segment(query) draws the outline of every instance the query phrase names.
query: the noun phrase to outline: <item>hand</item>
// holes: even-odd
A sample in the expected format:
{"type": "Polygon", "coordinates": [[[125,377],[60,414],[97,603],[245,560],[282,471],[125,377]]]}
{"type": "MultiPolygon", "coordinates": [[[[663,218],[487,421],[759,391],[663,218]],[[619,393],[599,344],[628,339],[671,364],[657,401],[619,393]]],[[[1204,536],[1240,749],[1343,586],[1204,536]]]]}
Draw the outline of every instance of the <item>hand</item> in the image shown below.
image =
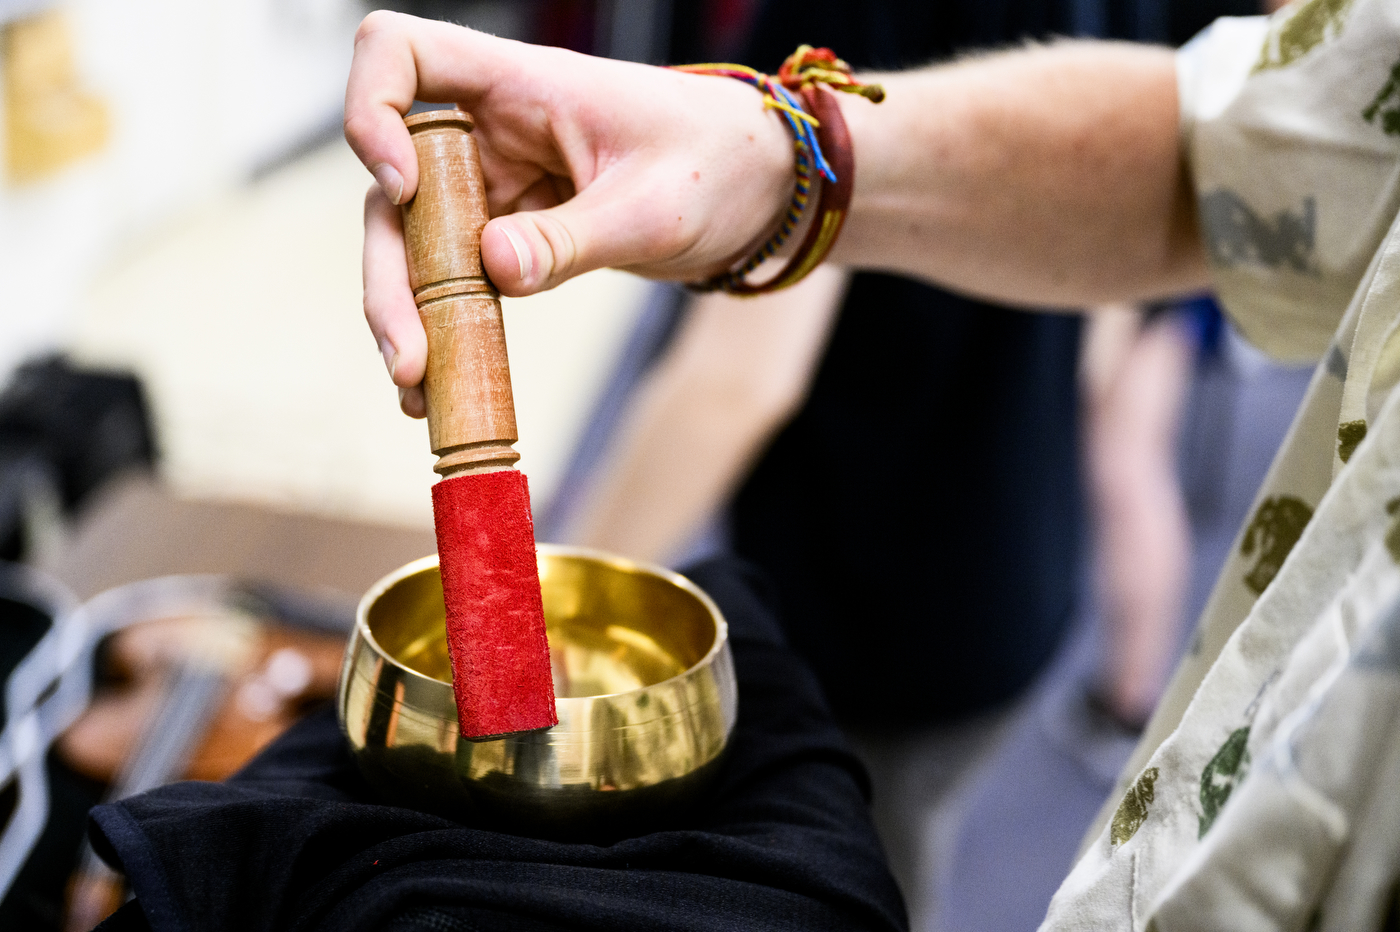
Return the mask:
{"type": "Polygon", "coordinates": [[[421,416],[426,343],[409,288],[398,207],[417,191],[417,159],[402,118],[416,99],[453,102],[474,115],[492,220],[482,232],[482,254],[487,273],[503,295],[524,296],[554,287],[572,276],[601,267],[624,268],[650,277],[689,280],[710,276],[752,250],[771,232],[792,191],[792,144],[786,130],[753,89],[735,81],[601,59],[487,36],[469,29],[378,11],[365,18],[357,34],[345,108],[345,138],[377,179],[366,200],[365,314],[409,414],[421,416]]]}

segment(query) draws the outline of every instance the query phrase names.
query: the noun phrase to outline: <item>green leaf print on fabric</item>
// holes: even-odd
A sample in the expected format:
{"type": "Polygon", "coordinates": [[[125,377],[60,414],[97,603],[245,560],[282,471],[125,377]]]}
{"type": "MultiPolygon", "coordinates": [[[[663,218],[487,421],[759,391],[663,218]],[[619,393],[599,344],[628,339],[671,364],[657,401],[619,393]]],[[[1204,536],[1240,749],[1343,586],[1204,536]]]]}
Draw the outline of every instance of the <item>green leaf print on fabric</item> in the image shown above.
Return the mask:
{"type": "Polygon", "coordinates": [[[1392,66],[1387,80],[1372,102],[1361,114],[1368,123],[1374,123],[1377,116],[1381,116],[1380,127],[1387,135],[1400,135],[1400,60],[1392,66]]]}
{"type": "Polygon", "coordinates": [[[1113,816],[1110,827],[1110,844],[1115,847],[1131,839],[1146,819],[1155,797],[1155,783],[1159,774],[1158,768],[1152,766],[1144,771],[1126,793],[1122,802],[1113,816]]]}
{"type": "Polygon", "coordinates": [[[1396,564],[1400,566],[1400,516],[1397,516],[1395,506],[1400,503],[1393,499],[1386,504],[1386,510],[1393,518],[1392,522],[1385,535],[1384,542],[1391,557],[1396,564]]]}
{"type": "Polygon", "coordinates": [[[1367,432],[1367,425],[1364,419],[1346,422],[1339,425],[1338,430],[1338,456],[1343,463],[1347,463],[1357,447],[1365,437],[1367,432]]]}
{"type": "Polygon", "coordinates": [[[1316,203],[1313,197],[1303,198],[1300,211],[1281,210],[1271,218],[1260,216],[1237,192],[1222,188],[1203,195],[1198,201],[1200,222],[1212,264],[1227,268],[1242,264],[1257,264],[1272,268],[1286,267],[1304,274],[1313,275],[1317,272],[1314,257],[1316,221],[1316,203]]]}
{"type": "Polygon", "coordinates": [[[1235,786],[1245,778],[1250,761],[1247,745],[1250,728],[1246,726],[1233,731],[1201,773],[1199,796],[1203,812],[1199,819],[1199,837],[1204,837],[1230,796],[1235,786]]]}
{"type": "Polygon", "coordinates": [[[1282,564],[1301,535],[1312,515],[1312,509],[1302,500],[1292,496],[1279,496],[1264,500],[1244,534],[1240,552],[1248,558],[1258,553],[1255,565],[1243,578],[1244,585],[1257,595],[1261,595],[1275,577],[1282,564]]]}
{"type": "Polygon", "coordinates": [[[1254,67],[1254,72],[1291,65],[1325,41],[1334,38],[1340,33],[1353,0],[1308,0],[1274,16],[1258,61],[1254,67]]]}
{"type": "Polygon", "coordinates": [[[1347,376],[1348,364],[1346,357],[1334,342],[1329,348],[1325,361],[1326,370],[1338,380],[1344,382],[1347,376]]]}

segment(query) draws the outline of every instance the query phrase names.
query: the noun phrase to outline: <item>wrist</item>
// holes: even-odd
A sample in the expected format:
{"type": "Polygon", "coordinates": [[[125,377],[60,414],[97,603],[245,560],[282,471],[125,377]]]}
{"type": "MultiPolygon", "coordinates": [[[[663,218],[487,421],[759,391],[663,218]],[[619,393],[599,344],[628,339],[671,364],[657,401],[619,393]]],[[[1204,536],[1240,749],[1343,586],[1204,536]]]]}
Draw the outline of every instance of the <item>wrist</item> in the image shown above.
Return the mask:
{"type": "Polygon", "coordinates": [[[775,78],[742,65],[718,64],[675,66],[677,70],[734,78],[761,91],[765,110],[772,108],[792,134],[794,166],[792,194],[780,216],[776,230],[744,260],[690,287],[702,291],[722,290],[731,294],[751,296],[782,289],[795,284],[826,260],[844,225],[854,186],[855,164],[853,148],[837,91],[856,94],[878,104],[885,98],[881,86],[863,84],[852,77],[850,66],[828,49],[803,45],[786,60],[775,78]],[[749,276],[771,259],[784,253],[805,220],[807,227],[796,248],[778,273],[756,284],[749,276]]]}
{"type": "MultiPolygon", "coordinates": [[[[882,139],[888,121],[881,122],[899,103],[893,105],[887,100],[879,106],[854,94],[836,94],[836,102],[845,121],[854,157],[860,169],[854,176],[852,194],[842,234],[833,247],[828,258],[834,265],[845,266],[859,265],[861,260],[862,214],[873,198],[878,199],[887,165],[882,156],[896,140],[882,139]]],[[[889,74],[860,75],[861,80],[888,87],[892,82],[889,74]]]]}
{"type": "Polygon", "coordinates": [[[712,272],[723,272],[759,249],[782,221],[790,206],[796,181],[794,173],[794,143],[792,133],[785,125],[778,111],[753,104],[753,90],[735,82],[734,87],[748,94],[749,124],[744,133],[753,151],[740,162],[740,170],[751,177],[755,187],[754,195],[741,204],[732,202],[730,209],[738,208],[727,222],[741,223],[746,237],[712,272]]]}

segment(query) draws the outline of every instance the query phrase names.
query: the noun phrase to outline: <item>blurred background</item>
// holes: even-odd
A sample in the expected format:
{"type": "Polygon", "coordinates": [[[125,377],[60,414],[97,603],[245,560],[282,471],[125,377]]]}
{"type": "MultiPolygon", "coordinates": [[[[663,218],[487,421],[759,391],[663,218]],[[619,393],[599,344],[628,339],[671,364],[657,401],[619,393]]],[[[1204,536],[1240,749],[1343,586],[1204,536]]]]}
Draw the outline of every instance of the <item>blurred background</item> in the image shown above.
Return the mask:
{"type": "MultiPolygon", "coordinates": [[[[432,527],[426,488],[433,478],[421,424],[403,419],[359,311],[360,204],[369,178],[340,138],[341,110],[354,30],[370,6],[354,0],[198,4],[173,0],[139,0],[133,3],[0,1],[3,184],[0,188],[0,385],[10,382],[24,363],[62,353],[70,368],[126,373],[137,379],[150,434],[129,465],[151,462],[168,490],[179,496],[251,502],[309,513],[424,529],[432,527]]],[[[643,297],[637,281],[605,272],[532,302],[538,312],[525,313],[508,301],[508,329],[520,411],[522,467],[530,476],[537,503],[548,502],[584,417],[643,297]]],[[[641,60],[667,59],[673,32],[698,53],[704,36],[738,30],[743,2],[674,4],[642,0],[485,0],[400,4],[405,11],[462,22],[493,33],[641,60]]],[[[50,526],[30,546],[54,550],[57,527],[50,526]]],[[[68,518],[80,510],[68,494],[68,518]]]]}

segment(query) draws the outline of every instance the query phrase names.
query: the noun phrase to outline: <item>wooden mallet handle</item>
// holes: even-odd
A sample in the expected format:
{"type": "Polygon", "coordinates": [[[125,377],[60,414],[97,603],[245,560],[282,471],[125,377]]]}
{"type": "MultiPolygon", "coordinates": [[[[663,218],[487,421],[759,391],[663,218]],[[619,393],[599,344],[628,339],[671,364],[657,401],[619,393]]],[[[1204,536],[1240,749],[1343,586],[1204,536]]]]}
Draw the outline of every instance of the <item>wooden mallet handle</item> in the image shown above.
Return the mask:
{"type": "Polygon", "coordinates": [[[472,117],[459,109],[420,112],[404,119],[416,149],[420,181],[415,197],[401,208],[410,281],[429,344],[424,387],[431,449],[439,458],[434,470],[445,477],[509,467],[520,458],[512,446],[518,438],[499,294],[485,276],[480,254],[481,231],[489,218],[472,117]]]}
{"type": "Polygon", "coordinates": [[[526,475],[514,469],[517,432],[499,296],[485,276],[480,256],[480,234],[488,218],[483,179],[469,114],[453,110],[424,112],[405,119],[420,163],[418,193],[402,210],[410,281],[429,344],[424,387],[431,447],[444,480],[433,485],[434,514],[444,600],[447,641],[461,736],[476,741],[554,726],[557,720],[526,475]]]}

